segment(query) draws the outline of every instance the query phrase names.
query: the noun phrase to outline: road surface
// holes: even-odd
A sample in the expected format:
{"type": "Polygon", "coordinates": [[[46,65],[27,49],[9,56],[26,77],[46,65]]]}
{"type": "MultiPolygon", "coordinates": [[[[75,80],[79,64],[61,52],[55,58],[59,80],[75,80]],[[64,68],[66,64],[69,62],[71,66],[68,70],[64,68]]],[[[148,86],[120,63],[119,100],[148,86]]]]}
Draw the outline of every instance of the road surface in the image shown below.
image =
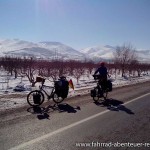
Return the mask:
{"type": "Polygon", "coordinates": [[[99,149],[137,149],[137,148],[142,150],[146,149],[150,149],[150,88],[150,81],[145,83],[119,88],[114,89],[109,95],[109,97],[106,102],[99,102],[95,103],[89,95],[79,96],[65,100],[65,102],[57,106],[52,103],[46,103],[42,106],[38,108],[34,108],[27,106],[21,108],[9,110],[4,112],[0,112],[0,150],[7,150],[9,149],[14,150],[62,150],[99,149]]]}

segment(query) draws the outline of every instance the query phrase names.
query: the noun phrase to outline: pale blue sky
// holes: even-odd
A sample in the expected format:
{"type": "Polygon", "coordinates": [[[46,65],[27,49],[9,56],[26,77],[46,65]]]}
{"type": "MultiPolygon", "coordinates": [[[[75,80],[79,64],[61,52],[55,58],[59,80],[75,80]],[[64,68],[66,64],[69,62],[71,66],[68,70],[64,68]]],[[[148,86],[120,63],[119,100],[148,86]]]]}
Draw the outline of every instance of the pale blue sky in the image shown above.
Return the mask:
{"type": "Polygon", "coordinates": [[[43,41],[55,41],[63,43],[67,45],[71,46],[76,49],[80,49],[85,48],[90,46],[103,45],[109,45],[114,46],[121,45],[124,43],[129,42],[138,49],[150,49],[150,0],[0,0],[0,39],[18,39],[36,42],[43,41]]]}

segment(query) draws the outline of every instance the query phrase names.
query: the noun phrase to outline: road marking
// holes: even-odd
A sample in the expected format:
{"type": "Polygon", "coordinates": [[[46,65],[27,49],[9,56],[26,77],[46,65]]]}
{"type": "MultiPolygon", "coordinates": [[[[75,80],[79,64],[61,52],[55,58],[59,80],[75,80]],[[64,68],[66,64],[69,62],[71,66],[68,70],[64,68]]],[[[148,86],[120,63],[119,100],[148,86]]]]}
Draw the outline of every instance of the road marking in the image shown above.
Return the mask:
{"type": "MultiPolygon", "coordinates": [[[[62,132],[66,130],[76,126],[90,120],[102,115],[108,112],[110,112],[110,110],[106,110],[104,111],[91,116],[84,119],[71,124],[67,126],[61,128],[57,130],[42,136],[37,138],[21,144],[9,149],[10,150],[20,150],[20,149],[33,144],[45,139],[57,134],[62,132]]],[[[145,94],[141,96],[138,97],[126,102],[123,104],[121,105],[126,105],[133,102],[138,100],[139,99],[149,95],[150,93],[146,93],[148,94],[145,94]]]]}

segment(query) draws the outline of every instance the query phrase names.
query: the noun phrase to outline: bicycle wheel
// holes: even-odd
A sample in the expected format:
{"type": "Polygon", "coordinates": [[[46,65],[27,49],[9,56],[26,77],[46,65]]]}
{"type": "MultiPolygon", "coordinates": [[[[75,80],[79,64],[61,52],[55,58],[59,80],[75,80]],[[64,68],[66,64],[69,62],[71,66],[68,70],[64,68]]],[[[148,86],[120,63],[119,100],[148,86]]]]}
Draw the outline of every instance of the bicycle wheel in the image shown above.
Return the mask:
{"type": "Polygon", "coordinates": [[[107,89],[103,91],[103,99],[106,100],[107,100],[108,95],[108,91],[110,90],[107,89]]]}
{"type": "Polygon", "coordinates": [[[107,100],[108,93],[107,89],[103,94],[104,101],[105,100],[107,100]]]}
{"type": "Polygon", "coordinates": [[[93,97],[93,99],[96,103],[99,99],[98,92],[98,88],[97,87],[94,89],[96,93],[95,94],[93,97]]]}
{"type": "Polygon", "coordinates": [[[27,101],[30,106],[40,106],[44,101],[44,95],[41,91],[37,90],[33,91],[31,91],[27,96],[27,101]]]}
{"type": "Polygon", "coordinates": [[[53,101],[56,103],[60,103],[65,99],[63,98],[58,96],[57,93],[54,92],[53,97],[53,101]]]}

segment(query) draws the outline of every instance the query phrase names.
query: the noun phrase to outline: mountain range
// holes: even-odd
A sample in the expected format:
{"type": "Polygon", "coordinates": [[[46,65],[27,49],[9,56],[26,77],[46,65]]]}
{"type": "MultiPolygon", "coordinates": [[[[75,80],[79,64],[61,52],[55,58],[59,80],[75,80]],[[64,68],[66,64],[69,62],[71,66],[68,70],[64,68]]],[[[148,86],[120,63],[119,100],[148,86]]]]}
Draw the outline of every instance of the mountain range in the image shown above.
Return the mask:
{"type": "Polygon", "coordinates": [[[15,39],[13,40],[0,40],[0,56],[15,56],[22,57],[26,56],[31,57],[35,57],[41,59],[62,59],[66,60],[70,59],[81,60],[85,57],[84,54],[70,47],[58,42],[42,42],[36,43],[15,39]]]}
{"type": "MultiPolygon", "coordinates": [[[[76,60],[91,60],[95,61],[104,60],[112,60],[113,58],[113,54],[115,51],[115,47],[109,45],[101,46],[89,47],[84,49],[78,50],[66,45],[59,42],[47,42],[47,41],[36,43],[21,40],[17,39],[9,40],[10,39],[6,39],[4,40],[0,40],[0,56],[10,56],[25,57],[23,56],[30,57],[34,57],[40,59],[56,59],[71,60],[69,59],[76,60]]],[[[150,50],[136,50],[137,54],[140,61],[150,61],[150,50]]]]}

